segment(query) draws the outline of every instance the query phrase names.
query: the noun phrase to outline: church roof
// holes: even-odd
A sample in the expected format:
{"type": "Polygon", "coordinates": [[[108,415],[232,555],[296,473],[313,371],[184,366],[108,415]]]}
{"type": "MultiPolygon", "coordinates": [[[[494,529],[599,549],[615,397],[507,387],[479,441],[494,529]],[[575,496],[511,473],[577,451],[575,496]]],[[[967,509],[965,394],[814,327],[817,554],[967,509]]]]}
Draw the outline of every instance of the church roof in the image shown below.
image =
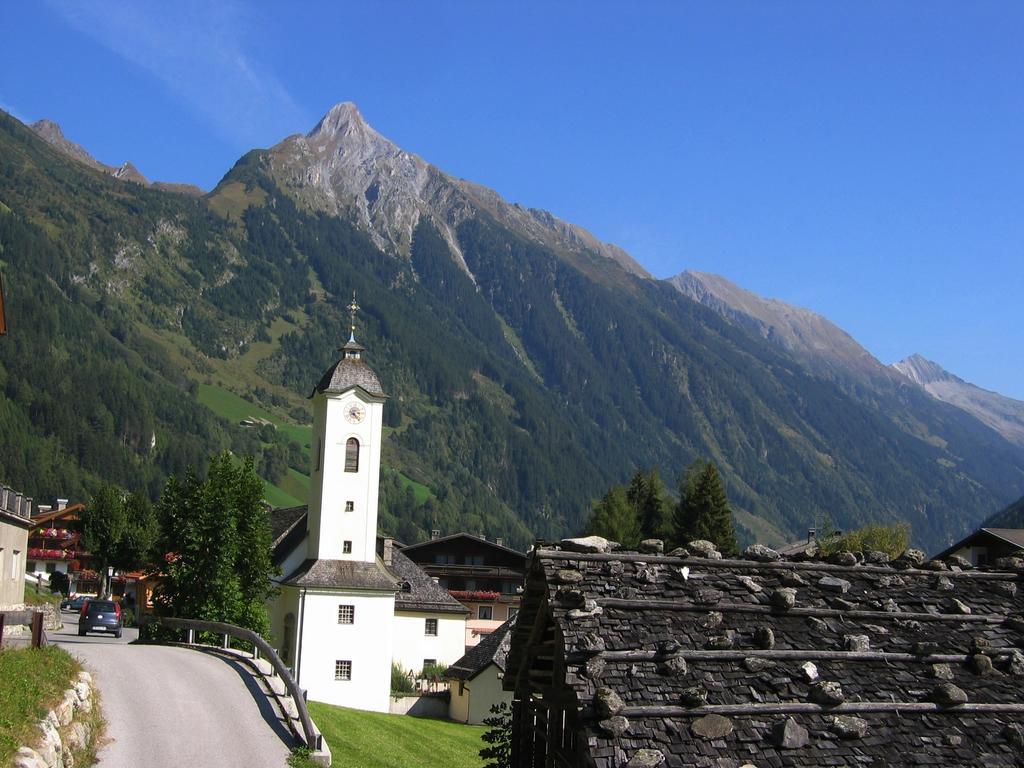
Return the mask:
{"type": "Polygon", "coordinates": [[[334,363],[324,374],[311,395],[317,393],[338,394],[346,392],[357,387],[376,397],[386,397],[376,373],[361,359],[352,357],[345,357],[334,363]]]}
{"type": "Polygon", "coordinates": [[[294,550],[304,542],[307,534],[306,526],[308,506],[302,505],[288,508],[276,508],[271,511],[270,518],[272,541],[272,564],[279,567],[294,550]]]}
{"type": "Polygon", "coordinates": [[[390,569],[398,578],[400,587],[396,597],[396,610],[453,613],[461,615],[468,614],[469,610],[455,599],[417,565],[397,549],[393,549],[390,569]]]}
{"type": "Polygon", "coordinates": [[[293,572],[285,577],[281,583],[287,586],[330,589],[335,588],[349,588],[388,591],[394,591],[397,587],[396,580],[384,567],[378,558],[374,563],[351,560],[317,559],[307,559],[293,572]]]}
{"type": "Polygon", "coordinates": [[[572,700],[567,717],[595,768],[629,765],[700,766],[949,765],[1015,766],[1024,748],[1024,589],[1024,560],[1009,557],[995,563],[1001,570],[972,570],[963,558],[928,562],[913,549],[890,565],[882,553],[836,555],[831,561],[785,561],[766,547],[748,549],[745,560],[698,558],[682,550],[672,555],[617,551],[579,552],[571,541],[561,547],[540,547],[533,557],[508,659],[505,687],[517,686],[518,696],[554,688],[559,701],[572,700]]]}
{"type": "Polygon", "coordinates": [[[462,680],[472,680],[493,663],[504,673],[506,666],[506,660],[512,637],[510,630],[515,622],[515,616],[484,637],[462,657],[448,668],[447,677],[462,680]]]}

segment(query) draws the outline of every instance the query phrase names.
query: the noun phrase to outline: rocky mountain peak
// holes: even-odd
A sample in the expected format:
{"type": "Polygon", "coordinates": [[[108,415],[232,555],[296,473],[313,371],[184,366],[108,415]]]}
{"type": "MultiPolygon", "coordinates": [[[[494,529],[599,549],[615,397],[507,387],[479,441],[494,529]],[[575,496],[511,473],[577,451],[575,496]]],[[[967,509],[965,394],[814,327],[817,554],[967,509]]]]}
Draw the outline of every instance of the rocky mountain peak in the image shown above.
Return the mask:
{"type": "Polygon", "coordinates": [[[983,389],[945,370],[942,366],[916,353],[892,365],[893,368],[921,387],[935,398],[966,411],[1001,434],[1011,442],[1024,446],[1024,402],[983,389]]]}
{"type": "MultiPolygon", "coordinates": [[[[129,161],[125,161],[119,166],[110,166],[99,161],[80,145],[66,138],[59,124],[49,119],[42,119],[29,126],[35,134],[62,153],[95,170],[123,181],[129,181],[145,186],[152,186],[150,181],[129,161]]],[[[156,182],[152,185],[164,190],[191,196],[200,196],[206,193],[194,185],[156,182]]]]}
{"type": "Polygon", "coordinates": [[[650,275],[623,250],[602,242],[585,230],[545,212],[510,204],[491,189],[448,175],[389,140],[368,124],[353,102],[343,102],[331,108],[308,134],[292,136],[270,149],[272,173],[279,185],[305,206],[334,215],[353,215],[380,248],[408,256],[415,228],[424,216],[432,222],[448,243],[455,261],[469,274],[458,244],[457,229],[461,222],[485,212],[524,236],[551,246],[571,257],[582,252],[594,253],[614,261],[628,271],[645,278],[650,275]]]}
{"type": "Polygon", "coordinates": [[[964,383],[961,379],[945,370],[938,364],[925,358],[919,354],[915,353],[901,361],[893,363],[892,367],[915,382],[924,387],[932,383],[946,381],[964,383]]]}
{"type": "Polygon", "coordinates": [[[98,161],[86,150],[78,144],[66,138],[59,124],[49,119],[42,119],[31,124],[30,128],[41,138],[60,151],[76,160],[102,172],[108,173],[112,170],[98,161]]]}
{"type": "Polygon", "coordinates": [[[810,310],[773,299],[767,299],[740,287],[719,275],[692,271],[685,271],[667,281],[687,297],[756,332],[766,339],[810,362],[815,371],[827,370],[843,375],[893,377],[892,373],[843,330],[824,317],[810,310]]]}
{"type": "Polygon", "coordinates": [[[332,107],[321,119],[307,137],[324,134],[331,135],[337,135],[345,133],[353,129],[358,130],[373,130],[365,121],[357,107],[353,102],[342,102],[332,107]]]}

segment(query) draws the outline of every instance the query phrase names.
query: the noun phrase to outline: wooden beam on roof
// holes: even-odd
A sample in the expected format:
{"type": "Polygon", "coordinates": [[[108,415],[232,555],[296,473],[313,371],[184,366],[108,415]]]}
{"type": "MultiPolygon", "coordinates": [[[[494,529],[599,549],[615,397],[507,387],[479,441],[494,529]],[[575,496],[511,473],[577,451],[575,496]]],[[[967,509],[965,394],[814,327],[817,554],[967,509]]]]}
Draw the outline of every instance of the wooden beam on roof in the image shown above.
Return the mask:
{"type": "Polygon", "coordinates": [[[909,568],[901,570],[890,566],[878,565],[864,565],[848,566],[812,561],[781,561],[765,562],[736,559],[711,559],[635,553],[575,553],[556,550],[540,550],[537,557],[548,560],[606,562],[613,561],[684,566],[706,568],[710,570],[766,570],[791,571],[795,570],[855,574],[859,573],[926,577],[933,578],[938,575],[956,578],[1008,581],[1022,580],[1021,574],[1005,572],[951,570],[939,571],[909,568]]]}
{"type": "Polygon", "coordinates": [[[674,705],[627,706],[616,713],[628,718],[699,717],[710,714],[730,716],[752,716],[759,717],[764,715],[809,713],[820,714],[922,713],[935,714],[986,713],[1024,714],[1024,703],[1004,704],[970,702],[953,706],[943,706],[933,702],[905,702],[877,701],[873,702],[848,702],[832,706],[801,702],[710,705],[690,708],[674,705]]]}
{"type": "Polygon", "coordinates": [[[646,600],[615,598],[597,598],[596,602],[600,607],[634,610],[689,611],[705,613],[712,610],[727,613],[768,614],[778,616],[805,616],[886,620],[913,620],[931,622],[990,624],[1002,624],[1008,617],[1002,614],[937,614],[900,611],[896,612],[797,607],[781,610],[770,606],[741,603],[724,603],[700,604],[689,602],[656,599],[646,600]]]}
{"type": "MultiPolygon", "coordinates": [[[[667,660],[671,658],[682,658],[688,662],[711,661],[742,661],[747,658],[759,658],[771,660],[815,661],[819,660],[861,662],[917,662],[930,664],[939,663],[966,663],[971,655],[959,654],[935,654],[921,655],[897,652],[868,651],[798,650],[768,650],[752,649],[715,651],[705,650],[682,650],[667,654],[658,651],[638,650],[603,651],[596,654],[576,653],[570,657],[572,663],[582,663],[596,655],[610,663],[623,663],[667,660]]],[[[994,656],[1014,651],[1013,647],[986,649],[986,655],[994,656]]]]}

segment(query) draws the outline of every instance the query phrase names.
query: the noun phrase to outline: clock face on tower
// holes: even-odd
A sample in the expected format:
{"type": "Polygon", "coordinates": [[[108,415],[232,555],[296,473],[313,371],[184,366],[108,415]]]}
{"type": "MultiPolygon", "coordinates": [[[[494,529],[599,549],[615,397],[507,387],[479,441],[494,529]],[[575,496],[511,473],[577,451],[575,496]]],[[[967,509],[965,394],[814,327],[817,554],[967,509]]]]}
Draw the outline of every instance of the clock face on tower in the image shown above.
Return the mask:
{"type": "Polygon", "coordinates": [[[357,424],[362,422],[365,417],[365,408],[359,403],[353,403],[345,409],[345,417],[350,423],[357,424]]]}

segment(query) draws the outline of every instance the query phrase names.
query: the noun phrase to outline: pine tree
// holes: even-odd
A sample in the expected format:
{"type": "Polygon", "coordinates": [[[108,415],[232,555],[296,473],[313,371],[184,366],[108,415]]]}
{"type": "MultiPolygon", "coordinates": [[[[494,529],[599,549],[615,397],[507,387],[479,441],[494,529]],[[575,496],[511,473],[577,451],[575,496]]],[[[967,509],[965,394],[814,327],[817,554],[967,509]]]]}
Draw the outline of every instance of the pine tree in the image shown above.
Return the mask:
{"type": "Polygon", "coordinates": [[[739,552],[732,521],[732,516],[725,490],[714,462],[698,460],[688,468],[680,484],[680,499],[674,513],[674,539],[677,544],[682,545],[691,540],[704,539],[713,542],[724,555],[734,555],[739,552]]]}
{"type": "Polygon", "coordinates": [[[656,467],[649,471],[637,470],[632,479],[627,492],[627,499],[638,515],[643,538],[653,538],[665,540],[671,539],[672,531],[671,506],[668,499],[666,490],[656,467]]]}
{"type": "Polygon", "coordinates": [[[641,538],[641,525],[636,509],[629,501],[626,486],[618,485],[611,488],[599,502],[595,503],[593,512],[587,532],[621,543],[626,549],[635,549],[641,538]]]}

